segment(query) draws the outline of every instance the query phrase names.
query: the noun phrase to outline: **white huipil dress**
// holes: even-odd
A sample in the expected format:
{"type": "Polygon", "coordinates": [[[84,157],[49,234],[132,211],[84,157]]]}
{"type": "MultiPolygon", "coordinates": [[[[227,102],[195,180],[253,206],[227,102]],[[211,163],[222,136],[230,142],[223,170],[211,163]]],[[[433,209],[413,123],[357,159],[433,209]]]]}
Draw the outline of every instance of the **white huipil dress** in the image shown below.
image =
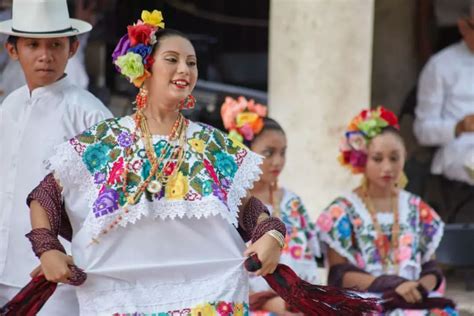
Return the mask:
{"type": "MultiPolygon", "coordinates": [[[[239,143],[234,142],[221,132],[206,125],[190,122],[188,127],[185,160],[180,169],[161,192],[142,196],[136,205],[126,206],[121,177],[124,165],[128,165],[130,176],[126,192],[135,192],[134,184],[140,183],[149,173],[150,166],[143,148],[143,142],[132,143],[130,136],[136,128],[132,117],[123,117],[102,122],[58,147],[55,155],[49,160],[51,169],[62,186],[66,210],[73,228],[72,253],[76,265],[89,274],[86,282],[77,289],[81,315],[199,315],[246,315],[248,311],[248,275],[243,266],[245,244],[236,229],[239,203],[260,173],[261,158],[239,143]],[[132,160],[126,157],[124,150],[132,145],[134,153],[132,160]],[[115,228],[109,226],[117,221],[115,228]]],[[[154,149],[159,152],[170,143],[166,137],[153,136],[154,149]]]]}

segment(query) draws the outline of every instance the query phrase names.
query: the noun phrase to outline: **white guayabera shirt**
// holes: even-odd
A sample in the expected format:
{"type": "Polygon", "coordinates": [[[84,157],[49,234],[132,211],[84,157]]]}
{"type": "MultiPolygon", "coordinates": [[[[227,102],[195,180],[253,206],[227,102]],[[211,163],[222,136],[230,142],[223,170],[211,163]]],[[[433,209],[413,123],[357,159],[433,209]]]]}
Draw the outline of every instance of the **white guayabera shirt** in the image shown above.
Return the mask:
{"type": "Polygon", "coordinates": [[[52,85],[35,89],[31,94],[25,85],[12,93],[4,100],[0,114],[0,278],[0,284],[17,287],[21,287],[30,281],[29,273],[37,266],[39,262],[32,252],[30,243],[25,236],[31,229],[29,213],[26,203],[26,197],[39,183],[48,172],[44,165],[44,161],[52,155],[54,146],[59,144],[94,124],[104,119],[112,116],[109,110],[96,98],[88,92],[72,84],[66,76],[52,85]]]}
{"type": "Polygon", "coordinates": [[[416,110],[416,116],[414,131],[419,141],[422,145],[439,147],[433,160],[431,171],[435,174],[442,174],[452,180],[462,181],[474,185],[474,178],[471,178],[465,164],[469,159],[468,155],[472,155],[474,146],[474,133],[464,133],[456,138],[455,133],[456,124],[466,116],[474,114],[474,53],[470,51],[464,42],[459,42],[443,50],[431,58],[421,73],[418,89],[418,102],[416,110]]]}

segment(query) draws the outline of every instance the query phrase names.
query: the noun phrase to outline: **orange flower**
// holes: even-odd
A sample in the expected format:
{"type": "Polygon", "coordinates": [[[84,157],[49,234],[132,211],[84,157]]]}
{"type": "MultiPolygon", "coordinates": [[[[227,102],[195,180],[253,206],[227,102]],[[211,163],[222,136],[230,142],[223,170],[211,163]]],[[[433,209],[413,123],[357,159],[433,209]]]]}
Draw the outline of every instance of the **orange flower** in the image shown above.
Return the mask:
{"type": "Polygon", "coordinates": [[[140,88],[143,84],[146,79],[151,76],[150,72],[146,70],[145,70],[144,74],[140,77],[133,80],[133,84],[138,88],[140,88]]]}

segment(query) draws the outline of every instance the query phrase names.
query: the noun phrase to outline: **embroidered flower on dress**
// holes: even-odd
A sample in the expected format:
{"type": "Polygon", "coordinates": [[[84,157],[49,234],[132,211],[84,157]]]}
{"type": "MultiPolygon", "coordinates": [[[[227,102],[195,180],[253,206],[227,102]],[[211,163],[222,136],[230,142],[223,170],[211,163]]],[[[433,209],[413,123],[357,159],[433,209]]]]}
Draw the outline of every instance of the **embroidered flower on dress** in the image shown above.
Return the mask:
{"type": "Polygon", "coordinates": [[[192,150],[197,153],[202,154],[204,153],[205,145],[204,141],[200,139],[194,138],[192,138],[188,140],[188,144],[190,145],[192,150]]]}
{"type": "Polygon", "coordinates": [[[118,135],[117,140],[118,144],[123,147],[126,148],[130,147],[133,143],[132,137],[131,134],[125,131],[123,131],[118,135]]]}
{"type": "Polygon", "coordinates": [[[88,170],[92,173],[94,173],[102,168],[108,163],[109,159],[108,155],[110,151],[109,147],[101,143],[97,143],[90,146],[86,149],[82,157],[82,159],[86,166],[88,170]]]}
{"type": "Polygon", "coordinates": [[[94,176],[94,183],[97,184],[103,184],[106,180],[106,176],[105,174],[101,172],[97,172],[94,176]]]}
{"type": "Polygon", "coordinates": [[[351,224],[346,215],[345,217],[341,218],[337,226],[338,231],[341,236],[345,238],[350,236],[351,234],[351,224]]]}
{"type": "Polygon", "coordinates": [[[324,212],[319,217],[317,221],[317,224],[323,232],[327,232],[331,231],[333,225],[333,221],[331,217],[331,216],[324,212]]]}
{"type": "Polygon", "coordinates": [[[188,182],[188,178],[185,176],[180,172],[178,172],[168,183],[166,186],[165,193],[165,197],[170,200],[179,200],[183,199],[188,192],[189,188],[188,182]]]}
{"type": "Polygon", "coordinates": [[[219,314],[219,316],[231,316],[233,313],[233,308],[231,303],[225,302],[219,302],[216,309],[219,314]]]}
{"type": "Polygon", "coordinates": [[[217,152],[215,155],[216,161],[215,165],[218,170],[226,177],[228,177],[233,178],[238,168],[238,167],[233,158],[227,154],[223,152],[217,152]]]}
{"type": "Polygon", "coordinates": [[[119,196],[117,192],[113,189],[105,189],[99,196],[96,200],[93,205],[93,211],[96,217],[103,216],[112,213],[119,208],[118,203],[119,196]]]}
{"type": "Polygon", "coordinates": [[[200,316],[207,315],[211,316],[216,315],[215,310],[212,306],[211,304],[207,303],[205,304],[196,306],[196,307],[191,309],[191,316],[200,316]]]}
{"type": "Polygon", "coordinates": [[[112,185],[119,182],[121,178],[121,176],[124,170],[124,161],[123,157],[120,157],[119,160],[115,161],[109,174],[109,178],[107,182],[110,185],[112,185]]]}

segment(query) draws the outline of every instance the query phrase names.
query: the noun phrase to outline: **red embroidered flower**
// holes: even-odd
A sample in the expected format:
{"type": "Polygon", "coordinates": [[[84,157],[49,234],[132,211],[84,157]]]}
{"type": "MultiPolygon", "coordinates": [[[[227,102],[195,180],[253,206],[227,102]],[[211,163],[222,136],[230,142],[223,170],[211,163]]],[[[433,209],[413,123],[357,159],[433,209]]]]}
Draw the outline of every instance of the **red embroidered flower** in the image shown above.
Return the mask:
{"type": "Polygon", "coordinates": [[[425,202],[421,201],[420,202],[419,206],[420,210],[419,213],[420,217],[420,221],[426,223],[431,223],[433,220],[433,213],[431,210],[431,209],[425,202]]]}
{"type": "Polygon", "coordinates": [[[380,117],[386,121],[387,121],[390,126],[395,126],[393,127],[399,128],[398,122],[398,118],[397,117],[393,112],[389,111],[383,107],[380,107],[380,117]]]}
{"type": "Polygon", "coordinates": [[[225,302],[219,302],[217,306],[217,312],[218,312],[220,316],[228,316],[232,315],[233,311],[233,309],[232,304],[225,302]]]}
{"type": "Polygon", "coordinates": [[[123,157],[120,157],[119,160],[114,163],[110,172],[108,181],[106,182],[110,185],[114,184],[119,181],[124,170],[124,162],[123,157]]]}
{"type": "Polygon", "coordinates": [[[176,166],[176,162],[168,162],[165,167],[163,171],[164,175],[167,176],[171,175],[175,169],[176,166]]]}
{"type": "Polygon", "coordinates": [[[127,27],[129,39],[130,41],[131,47],[135,46],[139,44],[149,45],[151,40],[151,36],[152,36],[156,29],[153,27],[149,25],[145,24],[136,24],[138,25],[129,26],[127,27]]]}

